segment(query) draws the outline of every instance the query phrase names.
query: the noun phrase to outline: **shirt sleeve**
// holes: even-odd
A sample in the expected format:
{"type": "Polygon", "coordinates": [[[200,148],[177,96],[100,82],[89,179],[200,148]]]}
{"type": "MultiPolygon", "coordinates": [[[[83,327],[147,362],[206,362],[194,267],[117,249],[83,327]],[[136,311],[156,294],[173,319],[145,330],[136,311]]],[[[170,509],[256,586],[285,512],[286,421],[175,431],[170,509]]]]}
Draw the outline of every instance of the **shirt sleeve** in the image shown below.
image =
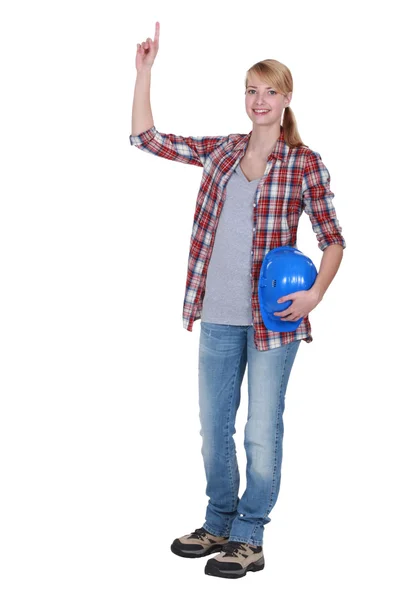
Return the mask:
{"type": "Polygon", "coordinates": [[[342,229],[339,224],[335,209],[332,201],[335,195],[330,189],[330,174],[327,168],[322,161],[320,154],[314,152],[308,156],[302,182],[302,206],[305,213],[309,216],[313,230],[316,235],[318,242],[318,246],[322,251],[330,245],[337,244],[341,245],[346,249],[346,243],[342,235],[342,229]]]}
{"type": "Polygon", "coordinates": [[[130,144],[135,146],[140,149],[150,153],[167,159],[197,166],[203,167],[206,158],[216,147],[228,139],[229,136],[183,136],[161,133],[154,126],[149,129],[136,136],[130,135],[130,144]]]}

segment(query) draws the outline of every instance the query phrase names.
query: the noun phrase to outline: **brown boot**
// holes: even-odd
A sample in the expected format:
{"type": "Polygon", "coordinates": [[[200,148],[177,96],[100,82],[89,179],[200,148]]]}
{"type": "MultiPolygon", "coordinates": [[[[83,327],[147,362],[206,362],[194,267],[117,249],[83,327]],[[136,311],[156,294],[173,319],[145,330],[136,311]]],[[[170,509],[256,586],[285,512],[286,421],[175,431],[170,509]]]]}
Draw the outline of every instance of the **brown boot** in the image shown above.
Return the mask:
{"type": "Polygon", "coordinates": [[[227,543],[229,536],[216,536],[210,533],[202,527],[191,533],[175,539],[171,546],[171,551],[178,556],[189,558],[193,558],[202,557],[213,553],[218,552],[222,549],[223,545],[227,543]]]}
{"type": "Polygon", "coordinates": [[[264,559],[262,546],[255,546],[240,542],[234,541],[229,541],[222,549],[220,553],[215,557],[207,561],[205,568],[205,574],[221,577],[230,578],[237,578],[245,576],[248,571],[258,571],[264,569],[264,559]]]}

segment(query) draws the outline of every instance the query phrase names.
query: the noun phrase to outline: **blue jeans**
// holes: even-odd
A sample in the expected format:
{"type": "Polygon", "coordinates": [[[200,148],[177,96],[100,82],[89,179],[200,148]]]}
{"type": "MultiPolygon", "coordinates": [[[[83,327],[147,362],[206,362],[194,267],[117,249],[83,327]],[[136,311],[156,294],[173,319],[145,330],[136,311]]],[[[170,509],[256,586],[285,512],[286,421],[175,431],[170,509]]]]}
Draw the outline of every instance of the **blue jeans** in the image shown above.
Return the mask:
{"type": "Polygon", "coordinates": [[[212,534],[219,536],[229,536],[229,540],[244,542],[254,545],[263,545],[264,526],[271,521],[269,515],[276,502],[280,488],[283,432],[283,418],[286,388],[301,339],[267,351],[258,351],[254,344],[254,326],[241,326],[209,323],[201,321],[199,356],[199,398],[202,445],[202,453],[207,481],[206,494],[209,498],[203,527],[212,534]],[[244,445],[247,459],[246,476],[247,486],[241,498],[238,497],[240,479],[234,439],[236,414],[240,403],[240,391],[247,363],[248,365],[248,416],[245,428],[244,445]]]}

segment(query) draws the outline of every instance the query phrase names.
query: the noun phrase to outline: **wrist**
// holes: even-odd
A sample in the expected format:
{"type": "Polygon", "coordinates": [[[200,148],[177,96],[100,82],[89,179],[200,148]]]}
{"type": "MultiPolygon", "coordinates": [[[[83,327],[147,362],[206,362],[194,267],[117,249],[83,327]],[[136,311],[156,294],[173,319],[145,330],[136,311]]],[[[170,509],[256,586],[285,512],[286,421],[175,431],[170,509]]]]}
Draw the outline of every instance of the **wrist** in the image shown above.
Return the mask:
{"type": "Polygon", "coordinates": [[[312,291],[319,303],[323,298],[324,294],[324,293],[321,286],[317,283],[316,283],[311,287],[310,291],[312,291]]]}
{"type": "Polygon", "coordinates": [[[152,67],[142,67],[139,69],[137,69],[137,76],[143,75],[147,75],[151,74],[152,67]]]}

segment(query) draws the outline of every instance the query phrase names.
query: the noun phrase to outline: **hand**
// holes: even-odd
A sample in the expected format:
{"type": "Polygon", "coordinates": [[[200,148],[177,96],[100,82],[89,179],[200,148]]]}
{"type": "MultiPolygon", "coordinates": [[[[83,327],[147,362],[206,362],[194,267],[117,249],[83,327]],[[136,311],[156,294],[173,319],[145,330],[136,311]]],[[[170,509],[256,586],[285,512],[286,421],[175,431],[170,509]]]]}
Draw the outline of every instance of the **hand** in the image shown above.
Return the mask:
{"type": "Polygon", "coordinates": [[[154,41],[149,38],[141,44],[137,43],[136,67],[137,71],[145,69],[151,69],[158,51],[159,45],[159,38],[160,26],[159,22],[156,22],[155,34],[154,41]]]}
{"type": "Polygon", "coordinates": [[[293,293],[282,297],[278,299],[279,303],[292,300],[292,304],[286,309],[280,312],[274,312],[274,316],[280,316],[283,321],[296,321],[308,315],[319,303],[322,299],[317,291],[312,289],[308,290],[305,290],[293,293]]]}

